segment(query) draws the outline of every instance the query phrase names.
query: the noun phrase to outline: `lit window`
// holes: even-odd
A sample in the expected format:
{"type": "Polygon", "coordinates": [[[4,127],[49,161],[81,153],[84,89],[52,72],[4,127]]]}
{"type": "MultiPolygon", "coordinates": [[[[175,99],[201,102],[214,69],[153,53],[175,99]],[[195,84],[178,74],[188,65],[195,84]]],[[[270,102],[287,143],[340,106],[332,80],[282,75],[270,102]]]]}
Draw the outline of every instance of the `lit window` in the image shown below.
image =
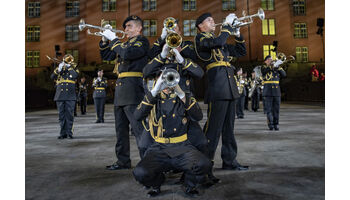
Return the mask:
{"type": "Polygon", "coordinates": [[[79,39],[79,30],[78,25],[66,25],[65,36],[66,41],[78,41],[79,39]]]}
{"type": "Polygon", "coordinates": [[[28,17],[40,17],[40,2],[28,2],[28,17]]]}
{"type": "Polygon", "coordinates": [[[183,10],[186,11],[191,11],[196,10],[196,0],[183,0],[183,10]]]}
{"type": "Polygon", "coordinates": [[[275,19],[265,19],[263,20],[262,21],[262,35],[275,35],[275,19]]]}
{"type": "Polygon", "coordinates": [[[184,36],[196,36],[197,32],[196,25],[195,27],[196,20],[184,20],[184,24],[183,22],[184,28],[184,36]]]}
{"type": "Polygon", "coordinates": [[[308,62],[308,48],[306,47],[296,47],[296,61],[299,62],[308,62]]]}
{"type": "Polygon", "coordinates": [[[274,61],[276,58],[276,52],[272,51],[274,48],[274,46],[272,45],[263,45],[263,60],[266,56],[270,55],[274,61]]]}
{"type": "Polygon", "coordinates": [[[26,54],[26,67],[39,67],[40,65],[40,51],[27,51],[26,54]]]}
{"type": "Polygon", "coordinates": [[[156,9],[156,4],[157,4],[156,0],[143,0],[143,11],[155,11],[156,9]]]}
{"type": "Polygon", "coordinates": [[[27,26],[27,41],[29,42],[33,42],[40,41],[40,26],[27,26]]]}
{"type": "Polygon", "coordinates": [[[222,10],[235,10],[236,8],[236,0],[222,0],[222,10]]]}
{"type": "Polygon", "coordinates": [[[102,0],[102,11],[105,12],[112,11],[116,11],[116,0],[102,0]]]}
{"type": "Polygon", "coordinates": [[[305,15],[306,11],[306,7],[305,4],[306,6],[305,0],[293,0],[293,14],[297,16],[298,15],[305,15]]]}
{"type": "Polygon", "coordinates": [[[307,36],[307,28],[306,23],[294,23],[294,38],[307,38],[308,34],[307,36]]]}
{"type": "Polygon", "coordinates": [[[66,0],[66,17],[74,17],[79,16],[79,3],[80,5],[79,1],[72,1],[68,0],[67,2],[66,0]]]}
{"type": "Polygon", "coordinates": [[[274,0],[261,0],[261,8],[264,10],[274,10],[274,0]]]}
{"type": "Polygon", "coordinates": [[[143,35],[146,36],[157,36],[157,21],[155,20],[144,20],[143,23],[143,35]]]}

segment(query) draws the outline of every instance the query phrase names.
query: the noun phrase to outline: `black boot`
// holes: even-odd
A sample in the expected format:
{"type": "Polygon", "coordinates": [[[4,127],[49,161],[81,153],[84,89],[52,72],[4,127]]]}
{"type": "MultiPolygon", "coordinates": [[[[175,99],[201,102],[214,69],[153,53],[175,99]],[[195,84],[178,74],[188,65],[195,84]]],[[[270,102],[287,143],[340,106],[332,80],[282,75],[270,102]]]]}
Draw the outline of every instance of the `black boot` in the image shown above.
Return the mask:
{"type": "Polygon", "coordinates": [[[198,190],[194,187],[186,186],[184,191],[186,195],[186,196],[191,197],[195,197],[199,195],[199,194],[198,190]]]}
{"type": "Polygon", "coordinates": [[[161,192],[160,187],[154,187],[147,193],[148,195],[148,197],[153,197],[158,196],[161,192]]]}

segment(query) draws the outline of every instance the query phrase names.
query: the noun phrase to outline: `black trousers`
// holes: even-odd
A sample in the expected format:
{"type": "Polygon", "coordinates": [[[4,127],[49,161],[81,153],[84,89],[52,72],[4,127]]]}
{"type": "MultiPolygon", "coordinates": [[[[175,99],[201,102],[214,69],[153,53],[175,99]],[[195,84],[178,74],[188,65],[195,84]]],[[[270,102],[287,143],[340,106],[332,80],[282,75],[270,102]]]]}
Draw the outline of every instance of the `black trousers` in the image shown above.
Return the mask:
{"type": "Polygon", "coordinates": [[[86,112],[87,101],[87,97],[81,96],[80,99],[80,106],[81,114],[85,114],[86,112]]]}
{"type": "Polygon", "coordinates": [[[280,96],[276,96],[272,97],[265,97],[265,103],[267,118],[268,125],[269,127],[273,127],[274,125],[278,125],[279,123],[279,112],[280,108],[281,98],[280,96]]]}
{"type": "Polygon", "coordinates": [[[77,101],[72,100],[66,101],[56,101],[57,109],[58,107],[59,116],[60,130],[60,134],[61,136],[65,136],[69,135],[72,136],[73,134],[73,130],[74,114],[74,110],[76,102],[77,101]]]}
{"type": "Polygon", "coordinates": [[[101,97],[103,98],[94,98],[94,101],[96,113],[96,118],[99,122],[100,121],[104,120],[105,102],[105,97],[101,97]]]}
{"type": "Polygon", "coordinates": [[[141,122],[135,119],[133,114],[137,106],[138,105],[127,105],[125,106],[114,106],[115,125],[116,135],[117,141],[115,147],[115,151],[117,159],[117,164],[121,166],[127,167],[131,167],[130,152],[129,129],[129,123],[133,130],[136,140],[139,151],[140,156],[142,159],[144,151],[140,149],[140,142],[142,133],[144,128],[141,122]]]}
{"type": "Polygon", "coordinates": [[[222,140],[221,157],[223,161],[223,165],[230,166],[236,163],[237,150],[237,146],[236,141],[234,135],[235,108],[235,104],[234,100],[220,100],[216,101],[209,102],[208,111],[208,118],[205,126],[204,127],[204,132],[208,140],[209,158],[214,161],[215,152],[218,145],[219,139],[222,133],[222,140]]]}
{"type": "MultiPolygon", "coordinates": [[[[184,171],[185,176],[184,179],[185,185],[190,187],[194,187],[205,179],[205,175],[208,173],[211,166],[210,160],[196,149],[192,148],[179,156],[171,157],[163,150],[151,151],[147,152],[145,156],[137,165],[133,171],[133,174],[136,180],[142,184],[149,187],[160,187],[165,179],[164,172],[174,169],[184,171]]],[[[178,148],[183,148],[183,146],[179,146],[178,148]]]]}
{"type": "Polygon", "coordinates": [[[251,100],[251,106],[252,110],[256,112],[259,108],[260,95],[259,94],[256,90],[252,95],[251,100]]]}
{"type": "MultiPolygon", "coordinates": [[[[249,102],[249,98],[247,94],[246,96],[245,94],[244,108],[244,110],[249,110],[248,107],[249,102]]],[[[248,95],[248,92],[249,94],[249,92],[250,91],[246,90],[248,95]]]]}
{"type": "Polygon", "coordinates": [[[246,96],[242,95],[237,99],[235,100],[236,104],[236,113],[237,117],[244,117],[244,111],[245,97],[246,96]]]}

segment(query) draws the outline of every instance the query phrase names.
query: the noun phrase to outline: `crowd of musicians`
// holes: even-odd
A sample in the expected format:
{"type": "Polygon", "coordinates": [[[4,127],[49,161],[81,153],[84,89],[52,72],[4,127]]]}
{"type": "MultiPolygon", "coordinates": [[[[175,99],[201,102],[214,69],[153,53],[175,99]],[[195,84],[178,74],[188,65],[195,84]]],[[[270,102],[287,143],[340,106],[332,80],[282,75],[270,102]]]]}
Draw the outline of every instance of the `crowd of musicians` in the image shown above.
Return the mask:
{"type": "MultiPolygon", "coordinates": [[[[286,76],[281,60],[273,61],[271,56],[267,56],[258,71],[253,71],[250,77],[241,69],[237,69],[230,63],[233,58],[241,57],[246,55],[245,41],[240,32],[239,21],[235,14],[231,14],[226,17],[218,36],[214,35],[216,25],[210,13],[204,13],[197,18],[196,23],[198,33],[193,41],[182,41],[174,48],[169,40],[168,36],[173,33],[181,35],[180,27],[173,24],[171,28],[164,26],[161,35],[152,46],[148,43],[148,39],[141,34],[143,26],[141,18],[133,15],[126,18],[123,24],[124,32],[127,39],[124,43],[110,28],[109,24],[104,24],[105,29],[100,32],[101,40],[98,44],[102,60],[116,60],[117,64],[115,70],[117,80],[115,84],[114,105],[114,112],[116,139],[115,151],[116,155],[116,162],[105,167],[109,170],[131,169],[129,131],[133,132],[139,152],[140,160],[132,172],[136,180],[150,190],[146,193],[152,197],[161,194],[161,187],[167,172],[177,172],[182,173],[181,180],[186,195],[193,196],[198,195],[198,186],[210,186],[221,181],[213,175],[214,156],[221,136],[222,138],[221,156],[222,160],[222,169],[229,170],[247,170],[248,166],[241,165],[237,160],[237,144],[234,133],[235,118],[244,118],[244,110],[247,106],[248,97],[252,99],[251,109],[255,112],[259,109],[259,99],[262,92],[264,110],[267,117],[267,125],[270,130],[278,130],[279,118],[280,96],[279,79],[286,76]],[[208,85],[203,103],[208,104],[207,120],[203,128],[198,122],[204,117],[195,97],[195,92],[193,86],[193,80],[202,78],[206,72],[208,85]],[[166,83],[165,73],[170,71],[179,77],[178,84],[170,85],[166,83]],[[229,37],[234,37],[234,44],[226,43],[229,37]]],[[[56,80],[56,93],[54,99],[56,101],[59,113],[60,133],[58,139],[73,138],[73,131],[74,111],[77,99],[76,90],[76,83],[80,72],[72,60],[72,55],[66,55],[52,74],[51,78],[56,80]]],[[[96,112],[96,123],[104,123],[104,110],[106,95],[107,80],[103,75],[103,70],[98,70],[97,75],[93,80],[91,85],[94,90],[93,96],[96,112]]],[[[86,107],[87,91],[89,86],[83,76],[78,83],[81,114],[86,114],[86,107]]],[[[179,37],[175,38],[175,43],[179,41],[179,37]]]]}

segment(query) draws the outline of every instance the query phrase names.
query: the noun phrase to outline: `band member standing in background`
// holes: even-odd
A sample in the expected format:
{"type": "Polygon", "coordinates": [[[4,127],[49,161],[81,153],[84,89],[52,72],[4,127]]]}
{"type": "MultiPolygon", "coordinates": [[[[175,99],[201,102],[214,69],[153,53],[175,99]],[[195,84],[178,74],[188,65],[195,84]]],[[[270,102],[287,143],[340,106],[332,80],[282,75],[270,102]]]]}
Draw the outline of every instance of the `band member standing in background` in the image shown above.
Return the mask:
{"type": "Polygon", "coordinates": [[[257,112],[259,108],[260,96],[260,91],[259,84],[260,86],[259,80],[256,79],[256,74],[254,70],[251,74],[252,75],[251,79],[249,92],[252,93],[251,98],[251,107],[252,111],[257,112]],[[251,91],[252,90],[254,91],[251,91]]]}
{"type": "Polygon", "coordinates": [[[51,79],[56,80],[56,92],[54,98],[54,102],[55,100],[58,109],[59,115],[60,131],[60,135],[57,139],[63,139],[68,137],[73,140],[73,131],[74,113],[74,109],[76,102],[76,80],[80,71],[76,67],[73,56],[69,54],[64,56],[63,60],[51,75],[51,79]]]}
{"type": "Polygon", "coordinates": [[[88,84],[86,82],[86,78],[84,77],[82,77],[79,84],[79,92],[80,106],[81,114],[84,115],[86,114],[87,98],[87,90],[88,84]]]}
{"type": "Polygon", "coordinates": [[[244,117],[244,108],[246,92],[245,89],[245,81],[243,77],[243,71],[241,67],[237,72],[237,76],[235,76],[236,83],[238,88],[238,91],[240,95],[235,101],[236,105],[236,114],[238,119],[243,119],[244,117]]]}
{"type": "Polygon", "coordinates": [[[248,169],[248,167],[242,166],[236,161],[237,151],[237,145],[234,136],[235,105],[234,100],[239,97],[236,83],[234,80],[234,68],[229,62],[228,56],[239,57],[246,55],[246,49],[243,37],[240,35],[239,28],[234,29],[231,25],[237,22],[235,14],[231,14],[227,16],[223,25],[219,36],[215,37],[214,33],[215,29],[215,23],[210,13],[205,13],[196,19],[196,27],[200,30],[195,39],[195,48],[197,55],[205,64],[208,78],[208,88],[204,103],[209,103],[208,108],[208,118],[204,130],[208,140],[209,154],[210,159],[213,161],[221,133],[222,133],[222,144],[221,157],[223,161],[222,166],[223,169],[242,170],[248,169]],[[230,45],[226,44],[227,38],[231,35],[235,36],[236,45],[230,45]]]}
{"type": "MultiPolygon", "coordinates": [[[[109,30],[105,30],[102,34],[104,36],[100,42],[100,52],[103,60],[114,60],[118,57],[119,62],[116,71],[118,77],[115,88],[114,105],[115,125],[117,141],[115,148],[115,152],[118,160],[114,164],[105,167],[111,170],[127,169],[131,168],[129,133],[129,125],[130,123],[136,139],[138,147],[143,128],[142,124],[134,118],[133,114],[137,106],[142,100],[144,96],[143,79],[142,81],[143,74],[142,73],[143,67],[147,64],[148,58],[149,43],[146,37],[141,35],[143,26],[141,18],[133,15],[126,18],[123,24],[124,31],[128,40],[123,43],[119,40],[113,32],[109,30]]],[[[139,148],[140,157],[142,158],[142,152],[139,148]]]]}
{"type": "Polygon", "coordinates": [[[263,97],[265,98],[265,103],[267,119],[269,129],[278,131],[279,129],[279,114],[281,98],[281,93],[279,85],[280,78],[282,78],[286,77],[286,73],[281,66],[283,62],[280,60],[275,61],[277,62],[272,63],[272,59],[271,56],[266,56],[265,60],[265,64],[261,67],[262,76],[265,77],[263,93],[263,97]]]}
{"type": "Polygon", "coordinates": [[[103,70],[101,69],[99,69],[97,73],[98,75],[97,77],[93,79],[93,83],[92,85],[94,89],[93,96],[95,106],[96,114],[96,123],[104,123],[104,116],[105,104],[106,96],[107,80],[104,76],[103,78],[103,70]]]}

